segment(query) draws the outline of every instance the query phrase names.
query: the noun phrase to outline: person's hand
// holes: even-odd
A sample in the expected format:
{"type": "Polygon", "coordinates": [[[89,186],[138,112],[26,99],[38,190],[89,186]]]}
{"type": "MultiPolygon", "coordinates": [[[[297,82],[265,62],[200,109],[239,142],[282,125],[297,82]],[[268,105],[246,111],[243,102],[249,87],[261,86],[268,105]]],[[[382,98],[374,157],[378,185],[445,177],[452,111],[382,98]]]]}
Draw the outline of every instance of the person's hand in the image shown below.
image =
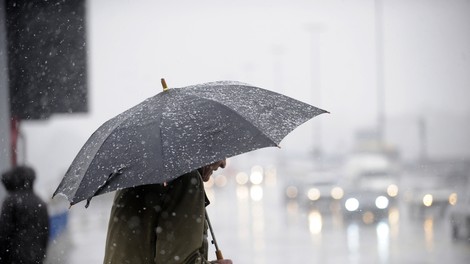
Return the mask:
{"type": "Polygon", "coordinates": [[[226,159],[222,159],[224,160],[217,161],[211,164],[199,168],[199,173],[200,173],[203,180],[205,182],[209,181],[211,174],[212,176],[213,171],[216,171],[219,167],[221,168],[225,168],[226,166],[226,159]]]}
{"type": "Polygon", "coordinates": [[[221,260],[217,260],[211,261],[211,263],[216,264],[233,264],[232,261],[233,260],[227,259],[219,259],[221,260]]]}

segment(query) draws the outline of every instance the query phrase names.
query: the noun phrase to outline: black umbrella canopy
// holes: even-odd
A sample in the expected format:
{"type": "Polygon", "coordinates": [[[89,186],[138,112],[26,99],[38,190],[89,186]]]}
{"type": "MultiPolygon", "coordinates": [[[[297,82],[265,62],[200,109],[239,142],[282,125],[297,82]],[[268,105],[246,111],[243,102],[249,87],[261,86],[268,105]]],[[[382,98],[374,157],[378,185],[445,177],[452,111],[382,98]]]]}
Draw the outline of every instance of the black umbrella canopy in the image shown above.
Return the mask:
{"type": "Polygon", "coordinates": [[[237,82],[220,81],[181,88],[167,89],[109,120],[96,130],[78,153],[54,194],[63,193],[72,205],[96,195],[124,188],[142,185],[168,182],[183,174],[213,162],[264,147],[277,146],[286,135],[298,126],[310,119],[326,111],[283,95],[260,88],[237,82]]]}

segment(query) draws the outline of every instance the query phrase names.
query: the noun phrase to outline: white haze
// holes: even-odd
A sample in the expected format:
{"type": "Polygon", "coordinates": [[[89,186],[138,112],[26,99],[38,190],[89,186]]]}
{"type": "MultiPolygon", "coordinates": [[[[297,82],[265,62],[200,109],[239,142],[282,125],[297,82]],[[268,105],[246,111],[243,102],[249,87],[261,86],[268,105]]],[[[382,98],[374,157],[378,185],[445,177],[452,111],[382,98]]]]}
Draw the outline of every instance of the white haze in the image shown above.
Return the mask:
{"type": "MultiPolygon", "coordinates": [[[[147,98],[161,91],[160,78],[166,78],[170,88],[217,80],[237,80],[282,93],[332,112],[314,119],[296,130],[281,143],[282,151],[289,153],[309,153],[317,143],[328,154],[346,154],[353,147],[355,130],[376,127],[378,107],[376,81],[377,76],[374,1],[312,1],[170,1],[90,0],[87,7],[89,63],[89,114],[57,115],[47,121],[24,122],[23,127],[27,148],[26,161],[38,170],[39,177],[48,178],[41,183],[44,194],[50,194],[80,148],[93,131],[106,120],[147,98]]],[[[470,1],[383,1],[383,62],[385,93],[386,135],[390,143],[399,147],[405,159],[415,159],[419,153],[418,117],[424,117],[428,123],[427,140],[429,156],[435,158],[470,157],[470,19],[470,1]]]]}

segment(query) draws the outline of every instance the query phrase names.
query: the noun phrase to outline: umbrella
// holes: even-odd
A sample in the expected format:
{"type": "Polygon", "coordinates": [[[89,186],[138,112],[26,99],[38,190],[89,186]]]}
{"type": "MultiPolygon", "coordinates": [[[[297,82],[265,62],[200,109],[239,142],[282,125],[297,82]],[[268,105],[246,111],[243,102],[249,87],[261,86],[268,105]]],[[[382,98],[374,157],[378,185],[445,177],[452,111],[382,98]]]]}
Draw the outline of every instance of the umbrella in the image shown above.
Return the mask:
{"type": "Polygon", "coordinates": [[[306,121],[326,111],[283,95],[243,83],[230,81],[220,81],[179,88],[168,89],[162,78],[163,91],[107,121],[92,134],[74,159],[53,196],[59,193],[65,195],[72,205],[84,200],[90,201],[94,196],[120,189],[142,185],[168,182],[179,176],[216,161],[264,147],[277,146],[288,133],[306,121]]]}

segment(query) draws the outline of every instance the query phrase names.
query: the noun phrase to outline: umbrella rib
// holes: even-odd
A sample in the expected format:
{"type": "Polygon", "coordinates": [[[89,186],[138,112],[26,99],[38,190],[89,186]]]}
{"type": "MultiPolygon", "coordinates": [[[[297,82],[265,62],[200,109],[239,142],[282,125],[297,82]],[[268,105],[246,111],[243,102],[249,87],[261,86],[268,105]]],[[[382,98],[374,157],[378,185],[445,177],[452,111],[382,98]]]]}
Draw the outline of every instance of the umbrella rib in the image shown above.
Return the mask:
{"type": "MultiPolygon", "coordinates": [[[[156,104],[158,108],[156,113],[159,113],[155,122],[156,123],[158,124],[157,128],[158,126],[159,142],[158,140],[159,145],[158,147],[160,150],[161,159],[156,159],[157,164],[158,163],[157,167],[164,169],[163,162],[163,157],[164,155],[162,145],[162,136],[161,129],[163,120],[162,115],[162,110],[166,104],[166,100],[161,100],[161,103],[156,104]]],[[[121,121],[116,127],[120,125],[132,117],[134,115],[129,115],[121,121]]],[[[148,97],[147,101],[156,98],[156,96],[153,97],[149,98],[148,97]]],[[[104,144],[104,142],[108,140],[109,136],[109,134],[107,138],[101,143],[104,144]]],[[[132,109],[137,108],[135,107],[130,109],[129,108],[129,112],[132,109]]],[[[99,193],[100,190],[95,191],[99,193]]],[[[142,105],[139,106],[143,107],[142,105]]]]}
{"type": "MultiPolygon", "coordinates": [[[[74,198],[76,194],[83,182],[81,180],[78,186],[70,196],[72,197],[70,198],[58,188],[54,194],[52,195],[54,196],[60,193],[64,194],[68,199],[71,205],[73,205],[79,202],[74,199],[74,198]]],[[[90,160],[86,165],[85,173],[83,173],[83,176],[87,173],[89,169],[92,162],[92,160],[90,160]]],[[[80,155],[80,151],[79,153],[72,162],[70,168],[77,163],[80,155]]],[[[100,146],[104,144],[109,137],[109,133],[99,144],[100,146]]],[[[86,142],[89,142],[98,131],[98,130],[92,134],[86,142]]],[[[94,152],[90,155],[96,155],[97,152],[98,154],[99,148],[96,148],[96,151],[91,151],[94,152]]],[[[110,122],[112,120],[109,120],[105,122],[99,127],[101,127],[110,122]]],[[[112,131],[116,127],[121,123],[114,125],[112,131]]],[[[59,188],[62,184],[62,181],[59,186],[59,188]]],[[[64,176],[63,181],[66,180],[64,176]]]]}
{"type": "MultiPolygon", "coordinates": [[[[101,142],[99,142],[99,147],[96,148],[96,153],[94,150],[92,154],[92,156],[96,155],[99,151],[101,146],[109,139],[109,137],[116,129],[118,127],[132,117],[134,115],[127,114],[127,113],[135,111],[138,107],[142,107],[141,105],[137,105],[133,107],[122,113],[115,116],[111,119],[103,123],[98,130],[93,133],[87,141],[87,142],[92,139],[93,135],[102,127],[116,119],[120,116],[122,116],[121,120],[109,128],[110,133],[105,136],[101,142]]],[[[81,201],[79,197],[79,199],[73,199],[73,198],[69,200],[71,204],[72,205],[73,205],[81,201]]],[[[91,160],[86,166],[85,173],[83,173],[83,176],[87,174],[89,169],[92,162],[91,160]]],[[[72,196],[73,197],[75,197],[77,192],[80,188],[80,187],[83,183],[84,182],[80,182],[79,186],[77,187],[72,196]]],[[[151,97],[146,100],[147,101],[151,99],[155,97],[151,97]]],[[[75,160],[71,163],[74,164],[75,160]]],[[[85,199],[88,198],[87,196],[85,199]]],[[[61,192],[56,192],[59,193],[61,192]]]]}

